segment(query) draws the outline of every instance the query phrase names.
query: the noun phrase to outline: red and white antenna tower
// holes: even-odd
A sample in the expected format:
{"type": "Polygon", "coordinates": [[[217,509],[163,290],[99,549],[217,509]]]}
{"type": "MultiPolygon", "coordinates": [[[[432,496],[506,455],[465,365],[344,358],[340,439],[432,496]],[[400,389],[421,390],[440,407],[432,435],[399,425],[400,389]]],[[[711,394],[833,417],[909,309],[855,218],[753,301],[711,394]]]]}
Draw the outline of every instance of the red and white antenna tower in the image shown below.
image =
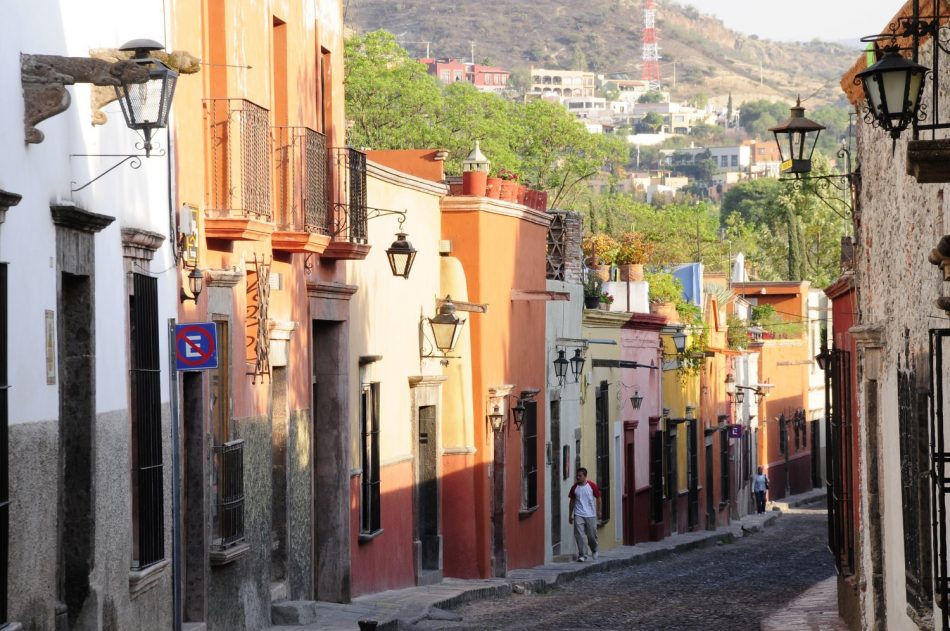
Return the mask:
{"type": "Polygon", "coordinates": [[[641,80],[648,82],[648,90],[660,90],[661,86],[660,79],[658,36],[656,26],[656,9],[654,0],[644,0],[643,15],[643,38],[642,61],[641,80]]]}

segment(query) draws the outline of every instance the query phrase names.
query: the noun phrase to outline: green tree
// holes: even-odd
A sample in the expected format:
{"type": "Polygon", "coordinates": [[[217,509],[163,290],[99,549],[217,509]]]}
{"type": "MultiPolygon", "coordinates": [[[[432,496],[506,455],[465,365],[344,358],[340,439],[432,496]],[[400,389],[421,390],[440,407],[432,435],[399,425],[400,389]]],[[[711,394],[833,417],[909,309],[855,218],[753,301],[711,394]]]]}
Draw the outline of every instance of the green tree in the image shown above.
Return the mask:
{"type": "Polygon", "coordinates": [[[410,57],[390,32],[379,30],[367,33],[364,37],[355,36],[348,38],[345,44],[344,82],[346,111],[350,121],[347,143],[354,146],[387,149],[401,149],[435,145],[439,136],[433,124],[442,106],[440,88],[435,78],[429,75],[425,66],[410,57]]]}
{"type": "Polygon", "coordinates": [[[742,103],[739,116],[739,124],[746,132],[755,137],[768,137],[768,128],[778,125],[789,117],[789,105],[781,102],[759,99],[742,103]]]}
{"type": "Polygon", "coordinates": [[[661,92],[655,91],[650,91],[643,94],[638,98],[638,102],[646,104],[661,103],[665,102],[666,100],[665,96],[661,92]]]}
{"type": "Polygon", "coordinates": [[[643,133],[658,133],[662,128],[665,122],[663,117],[661,114],[654,112],[649,112],[637,123],[637,130],[643,133]]]}

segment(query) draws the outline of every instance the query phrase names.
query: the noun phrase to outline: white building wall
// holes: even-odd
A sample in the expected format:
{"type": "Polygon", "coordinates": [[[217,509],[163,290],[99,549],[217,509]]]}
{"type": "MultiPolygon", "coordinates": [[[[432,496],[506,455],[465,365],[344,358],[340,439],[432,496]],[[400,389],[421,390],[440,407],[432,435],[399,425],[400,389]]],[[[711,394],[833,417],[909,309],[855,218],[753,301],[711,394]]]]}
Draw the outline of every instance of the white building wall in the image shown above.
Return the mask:
{"type": "MultiPolygon", "coordinates": [[[[553,362],[557,357],[557,348],[567,349],[566,358],[571,359],[577,346],[558,345],[557,338],[571,338],[578,339],[582,337],[583,287],[579,284],[548,280],[546,286],[547,291],[569,292],[570,301],[548,301],[546,309],[546,357],[548,409],[545,416],[547,424],[546,436],[551,437],[551,427],[550,400],[560,400],[560,439],[558,444],[549,443],[550,448],[545,451],[550,455],[545,459],[544,492],[549,494],[545,502],[545,562],[550,562],[554,557],[552,546],[552,528],[560,529],[560,556],[574,549],[572,528],[568,523],[568,493],[574,477],[575,437],[581,429],[580,383],[575,383],[568,367],[568,376],[562,386],[555,375],[553,362]],[[558,496],[561,517],[559,523],[552,523],[552,499],[550,495],[554,476],[559,476],[560,492],[558,496]],[[557,472],[552,465],[553,455],[556,450],[557,456],[557,472]],[[569,461],[565,463],[563,459],[565,445],[568,449],[569,461]],[[567,480],[563,475],[566,466],[567,480]]],[[[585,372],[591,369],[590,353],[586,352],[585,372]]]]}

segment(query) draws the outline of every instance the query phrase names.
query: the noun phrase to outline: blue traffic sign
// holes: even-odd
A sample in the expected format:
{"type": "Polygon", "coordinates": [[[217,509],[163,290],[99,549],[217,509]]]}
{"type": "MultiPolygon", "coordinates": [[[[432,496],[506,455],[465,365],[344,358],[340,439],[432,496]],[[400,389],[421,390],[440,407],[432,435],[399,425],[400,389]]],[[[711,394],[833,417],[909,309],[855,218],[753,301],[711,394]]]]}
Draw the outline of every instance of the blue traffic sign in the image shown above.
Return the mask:
{"type": "Polygon", "coordinates": [[[192,323],[176,325],[176,371],[195,371],[218,368],[216,332],[216,323],[210,322],[208,323],[192,323]]]}

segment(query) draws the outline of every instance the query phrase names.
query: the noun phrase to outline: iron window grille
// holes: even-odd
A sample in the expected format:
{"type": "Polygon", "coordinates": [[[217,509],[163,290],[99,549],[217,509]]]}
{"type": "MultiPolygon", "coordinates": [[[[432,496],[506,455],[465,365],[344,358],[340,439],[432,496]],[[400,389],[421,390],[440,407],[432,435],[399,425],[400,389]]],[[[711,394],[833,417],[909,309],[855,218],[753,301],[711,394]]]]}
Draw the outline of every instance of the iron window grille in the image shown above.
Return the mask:
{"type": "Polygon", "coordinates": [[[330,234],[332,229],[329,223],[328,153],[326,139],[323,134],[304,127],[273,127],[276,176],[276,223],[279,230],[325,234],[330,234]]]}
{"type": "Polygon", "coordinates": [[[663,521],[663,469],[664,435],[663,431],[656,431],[650,440],[650,453],[651,465],[650,469],[651,487],[651,518],[654,523],[658,523],[663,521]]]}
{"type": "Polygon", "coordinates": [[[565,281],[565,252],[566,248],[565,237],[565,222],[563,213],[551,213],[551,223],[547,231],[546,276],[547,280],[565,281]]]}
{"type": "Polygon", "coordinates": [[[245,539],[244,522],[244,510],[245,506],[243,453],[244,449],[244,439],[238,439],[214,446],[215,469],[217,488],[216,535],[211,548],[218,550],[222,550],[241,542],[245,539]]]}
{"type": "Polygon", "coordinates": [[[607,522],[610,517],[610,447],[608,382],[602,381],[596,397],[596,465],[597,477],[596,481],[601,493],[601,522],[607,522]]]}
{"type": "Polygon", "coordinates": [[[785,454],[788,449],[788,438],[787,421],[783,413],[779,417],[779,454],[785,454]]]}
{"type": "Polygon", "coordinates": [[[917,386],[917,378],[913,371],[904,367],[897,370],[898,391],[898,414],[902,513],[905,571],[905,594],[908,606],[921,615],[930,611],[931,605],[929,544],[925,525],[930,521],[926,458],[927,448],[926,424],[927,402],[917,386]]]}
{"type": "Polygon", "coordinates": [[[537,403],[533,401],[527,401],[522,404],[525,406],[524,421],[522,432],[522,508],[526,510],[537,508],[538,504],[538,468],[537,403]]]}
{"type": "Polygon", "coordinates": [[[164,559],[164,506],[163,500],[164,478],[161,403],[161,368],[160,364],[157,278],[133,272],[133,293],[129,297],[130,331],[131,337],[130,352],[132,468],[133,472],[132,489],[135,528],[133,546],[133,566],[139,569],[147,567],[164,559]]]}
{"type": "Polygon", "coordinates": [[[333,236],[338,239],[353,243],[366,244],[368,239],[367,223],[368,219],[366,154],[350,147],[330,149],[334,187],[333,198],[335,202],[335,211],[333,236]]]}
{"type": "Polygon", "coordinates": [[[696,419],[689,419],[687,423],[687,472],[688,494],[688,528],[691,530],[699,525],[699,460],[698,437],[698,424],[696,419]]]}
{"type": "Polygon", "coordinates": [[[826,391],[831,394],[826,401],[827,475],[826,485],[828,506],[829,546],[834,556],[839,573],[852,576],[856,571],[856,562],[854,556],[854,507],[852,501],[852,491],[854,480],[854,470],[851,399],[852,395],[851,378],[851,357],[849,352],[833,348],[829,370],[825,373],[826,391]]]}
{"type": "Polygon", "coordinates": [[[209,211],[212,215],[224,217],[233,216],[272,221],[270,131],[268,110],[244,99],[206,99],[204,103],[211,150],[211,195],[209,211]]]}
{"type": "Polygon", "coordinates": [[[720,501],[724,503],[728,502],[731,497],[731,487],[729,452],[729,442],[728,429],[725,428],[720,431],[720,469],[721,478],[720,501]]]}
{"type": "Polygon", "coordinates": [[[0,626],[8,621],[9,526],[9,506],[10,502],[9,489],[8,422],[8,362],[7,319],[8,315],[7,278],[7,263],[0,263],[0,626]]]}
{"type": "Polygon", "coordinates": [[[380,480],[380,408],[379,403],[380,383],[374,382],[363,386],[361,397],[361,465],[362,469],[361,490],[361,511],[360,532],[364,534],[375,533],[381,529],[380,480]]]}

